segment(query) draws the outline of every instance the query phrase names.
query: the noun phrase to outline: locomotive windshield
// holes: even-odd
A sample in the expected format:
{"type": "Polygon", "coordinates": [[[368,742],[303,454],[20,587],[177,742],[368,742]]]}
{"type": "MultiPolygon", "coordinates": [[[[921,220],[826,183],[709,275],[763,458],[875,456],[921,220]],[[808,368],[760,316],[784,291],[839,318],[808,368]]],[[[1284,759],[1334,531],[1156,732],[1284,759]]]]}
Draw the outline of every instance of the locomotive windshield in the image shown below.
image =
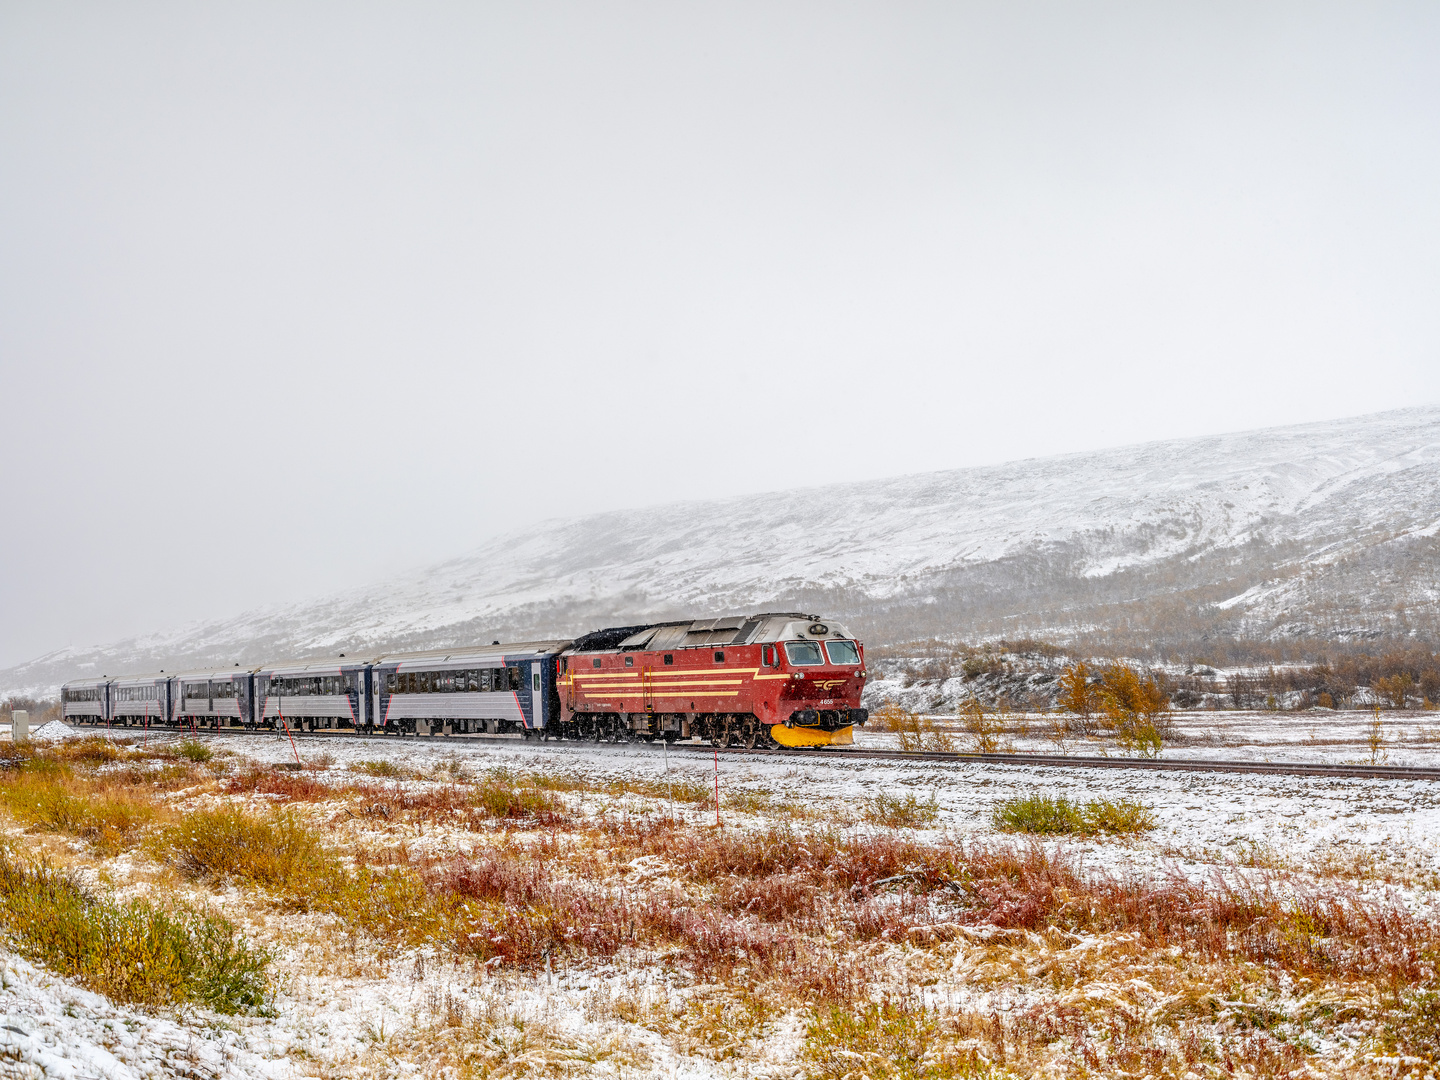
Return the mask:
{"type": "Polygon", "coordinates": [[[832,665],[855,665],[859,663],[858,651],[854,642],[847,640],[833,640],[825,642],[825,648],[832,665]]]}
{"type": "Polygon", "coordinates": [[[792,665],[801,666],[819,665],[824,662],[821,655],[820,645],[812,641],[801,641],[799,642],[786,642],[785,647],[787,658],[792,665]]]}

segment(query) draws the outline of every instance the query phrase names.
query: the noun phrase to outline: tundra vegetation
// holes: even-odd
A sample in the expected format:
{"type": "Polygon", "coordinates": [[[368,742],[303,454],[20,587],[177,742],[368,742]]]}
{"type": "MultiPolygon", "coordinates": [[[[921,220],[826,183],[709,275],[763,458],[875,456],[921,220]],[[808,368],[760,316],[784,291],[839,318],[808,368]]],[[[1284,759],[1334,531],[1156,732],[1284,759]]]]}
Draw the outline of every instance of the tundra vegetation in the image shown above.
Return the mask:
{"type": "Polygon", "coordinates": [[[898,680],[903,690],[958,682],[963,695],[1000,712],[1063,711],[1071,734],[1095,735],[1094,722],[1113,714],[1106,701],[1106,690],[1121,712],[1135,714],[1133,695],[1127,708],[1115,678],[1129,669],[1153,701],[1162,695],[1171,709],[1304,710],[1380,707],[1389,710],[1422,710],[1440,707],[1440,654],[1423,648],[1398,648],[1372,654],[1361,649],[1257,643],[1222,643],[1209,652],[1157,654],[1141,647],[1124,657],[1115,655],[1116,642],[1096,643],[1093,651],[1077,640],[1062,646],[1034,639],[1000,639],[976,646],[934,639],[868,648],[867,661],[877,678],[898,680]]]}
{"type": "Polygon", "coordinates": [[[1064,834],[1103,844],[1141,844],[1156,820],[1144,804],[1038,795],[996,806],[993,831],[961,837],[943,829],[934,798],[912,793],[799,805],[765,791],[727,800],[723,828],[712,825],[714,791],[698,781],[621,781],[468,767],[460,761],[342,769],[320,754],[303,770],[268,767],[224,750],[201,756],[181,742],[78,739],[50,748],[4,746],[0,802],[8,818],[0,885],[8,946],[90,987],[145,1008],[264,1014],[333,998],[378,999],[405,978],[429,989],[404,1024],[377,1023],[364,1042],[295,1049],[295,1069],[316,1077],[669,1075],[679,1069],[813,1078],[1422,1076],[1440,1065],[1440,929],[1424,907],[1357,884],[1334,867],[1292,866],[1188,878],[1088,872],[1064,834]],[[569,1023],[560,1010],[517,1012],[513,1002],[585,985],[582,1022],[569,1023]]]}

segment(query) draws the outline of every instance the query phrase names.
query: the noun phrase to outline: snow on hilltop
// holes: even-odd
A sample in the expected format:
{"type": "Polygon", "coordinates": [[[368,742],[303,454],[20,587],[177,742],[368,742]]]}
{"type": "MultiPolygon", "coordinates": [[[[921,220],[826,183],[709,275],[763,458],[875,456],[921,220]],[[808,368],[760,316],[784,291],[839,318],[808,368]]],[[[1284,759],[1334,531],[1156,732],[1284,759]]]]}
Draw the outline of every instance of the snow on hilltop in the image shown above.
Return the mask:
{"type": "Polygon", "coordinates": [[[98,648],[54,653],[0,673],[0,690],[45,690],[76,674],[389,648],[438,647],[464,641],[570,633],[646,618],[793,606],[839,615],[875,638],[1036,633],[1060,636],[1121,621],[1134,633],[1200,638],[1213,632],[1346,638],[1431,632],[1440,603],[1440,405],[1340,420],[847,484],[613,512],[541,523],[421,572],[314,602],[264,610],[98,648]]]}

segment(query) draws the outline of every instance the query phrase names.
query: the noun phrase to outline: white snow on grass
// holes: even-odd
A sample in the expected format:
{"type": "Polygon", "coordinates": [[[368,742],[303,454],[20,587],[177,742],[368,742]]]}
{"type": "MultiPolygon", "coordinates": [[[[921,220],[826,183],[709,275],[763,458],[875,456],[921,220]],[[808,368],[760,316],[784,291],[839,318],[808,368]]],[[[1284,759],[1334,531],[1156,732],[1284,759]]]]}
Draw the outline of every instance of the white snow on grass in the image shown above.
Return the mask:
{"type": "Polygon", "coordinates": [[[243,1031],[232,1025],[212,1023],[197,1017],[160,1018],[111,1003],[101,995],[80,989],[15,956],[0,955],[0,1060],[4,1077],[27,1078],[51,1077],[69,1080],[138,1080],[155,1077],[205,1077],[214,1080],[293,1077],[298,1074],[281,1049],[266,1047],[266,1025],[253,1023],[243,1031]]]}
{"type": "MultiPolygon", "coordinates": [[[[342,929],[326,916],[275,914],[247,930],[276,949],[279,987],[270,1017],[147,1016],[76,988],[12,957],[3,960],[4,1046],[18,1076],[91,1077],[191,1076],[242,1077],[425,1075],[426,1040],[437,1038],[447,1013],[477,1040],[534,1037],[533,1064],[572,1063],[578,1075],[684,1078],[795,1075],[794,1055],[802,1034],[798,1015],[781,1016],[765,1044],[745,1057],[722,1062],[684,1053],[656,1033],[616,1015],[615,1001],[673,1000],[705,991],[633,958],[533,974],[478,969],[426,947],[358,960],[342,929]]],[[[725,828],[764,829],[775,823],[765,804],[802,804],[813,816],[793,827],[873,830],[864,813],[876,795],[913,795],[938,807],[938,821],[914,835],[923,840],[1024,843],[992,829],[990,812],[1005,799],[1042,792],[1084,799],[1138,800],[1153,809],[1159,824],[1149,835],[1111,840],[1044,839],[1041,844],[1073,854],[1089,872],[1152,876],[1266,875],[1285,865],[1370,868],[1353,876],[1357,890],[1433,911],[1440,877],[1440,782],[864,759],[836,751],[778,756],[722,755],[717,762],[725,828]]],[[[456,770],[472,776],[499,768],[586,781],[592,789],[563,795],[569,814],[594,826],[614,814],[672,814],[696,826],[714,824],[715,807],[595,792],[612,781],[715,783],[717,761],[703,750],[628,744],[529,743],[485,738],[302,739],[260,735],[216,738],[213,745],[262,763],[294,764],[297,749],[311,776],[337,784],[363,778],[351,767],[370,760],[398,765],[404,776],[370,783],[426,786],[456,770]]],[[[1352,760],[1363,753],[1367,716],[1186,715],[1183,754],[1352,760]],[[1312,738],[1312,727],[1334,740],[1312,738]]],[[[423,822],[379,823],[385,842],[436,855],[463,851],[483,838],[423,822]]],[[[1404,732],[1407,764],[1440,764],[1440,741],[1426,741],[1436,722],[1424,714],[1399,720],[1390,728],[1393,750],[1404,732]]],[[[862,731],[861,745],[884,746],[892,737],[862,731]]],[[[1032,732],[1023,745],[1053,751],[1055,745],[1032,732]]],[[[151,742],[179,739],[176,734],[151,734],[151,742]]],[[[224,911],[228,893],[212,899],[224,911]]]]}

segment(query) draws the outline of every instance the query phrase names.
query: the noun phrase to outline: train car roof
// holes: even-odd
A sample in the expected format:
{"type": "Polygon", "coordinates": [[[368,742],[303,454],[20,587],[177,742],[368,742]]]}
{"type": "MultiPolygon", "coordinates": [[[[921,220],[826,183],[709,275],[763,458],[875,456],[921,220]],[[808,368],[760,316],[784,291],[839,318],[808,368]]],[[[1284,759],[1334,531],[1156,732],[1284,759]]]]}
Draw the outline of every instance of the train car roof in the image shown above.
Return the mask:
{"type": "Polygon", "coordinates": [[[93,676],[79,679],[70,680],[62,684],[61,690],[74,686],[86,686],[99,685],[115,681],[111,676],[93,676]]]}
{"type": "Polygon", "coordinates": [[[557,654],[565,650],[572,642],[568,639],[555,639],[468,646],[415,652],[386,654],[376,658],[373,662],[377,664],[398,664],[403,665],[430,664],[437,665],[449,662],[493,661],[499,662],[508,657],[557,654]]]}
{"type": "Polygon", "coordinates": [[[275,675],[324,674],[339,674],[343,668],[361,667],[374,663],[375,657],[368,655],[358,655],[353,657],[349,656],[288,660],[264,665],[255,669],[256,674],[275,675]]]}
{"type": "Polygon", "coordinates": [[[126,675],[111,677],[107,681],[118,684],[131,683],[151,683],[172,678],[171,673],[159,672],[131,675],[126,675]]]}
{"type": "Polygon", "coordinates": [[[222,667],[189,669],[171,673],[166,677],[194,680],[203,678],[209,680],[224,678],[232,678],[238,675],[252,674],[258,669],[254,667],[242,667],[237,664],[227,668],[222,667]]]}

